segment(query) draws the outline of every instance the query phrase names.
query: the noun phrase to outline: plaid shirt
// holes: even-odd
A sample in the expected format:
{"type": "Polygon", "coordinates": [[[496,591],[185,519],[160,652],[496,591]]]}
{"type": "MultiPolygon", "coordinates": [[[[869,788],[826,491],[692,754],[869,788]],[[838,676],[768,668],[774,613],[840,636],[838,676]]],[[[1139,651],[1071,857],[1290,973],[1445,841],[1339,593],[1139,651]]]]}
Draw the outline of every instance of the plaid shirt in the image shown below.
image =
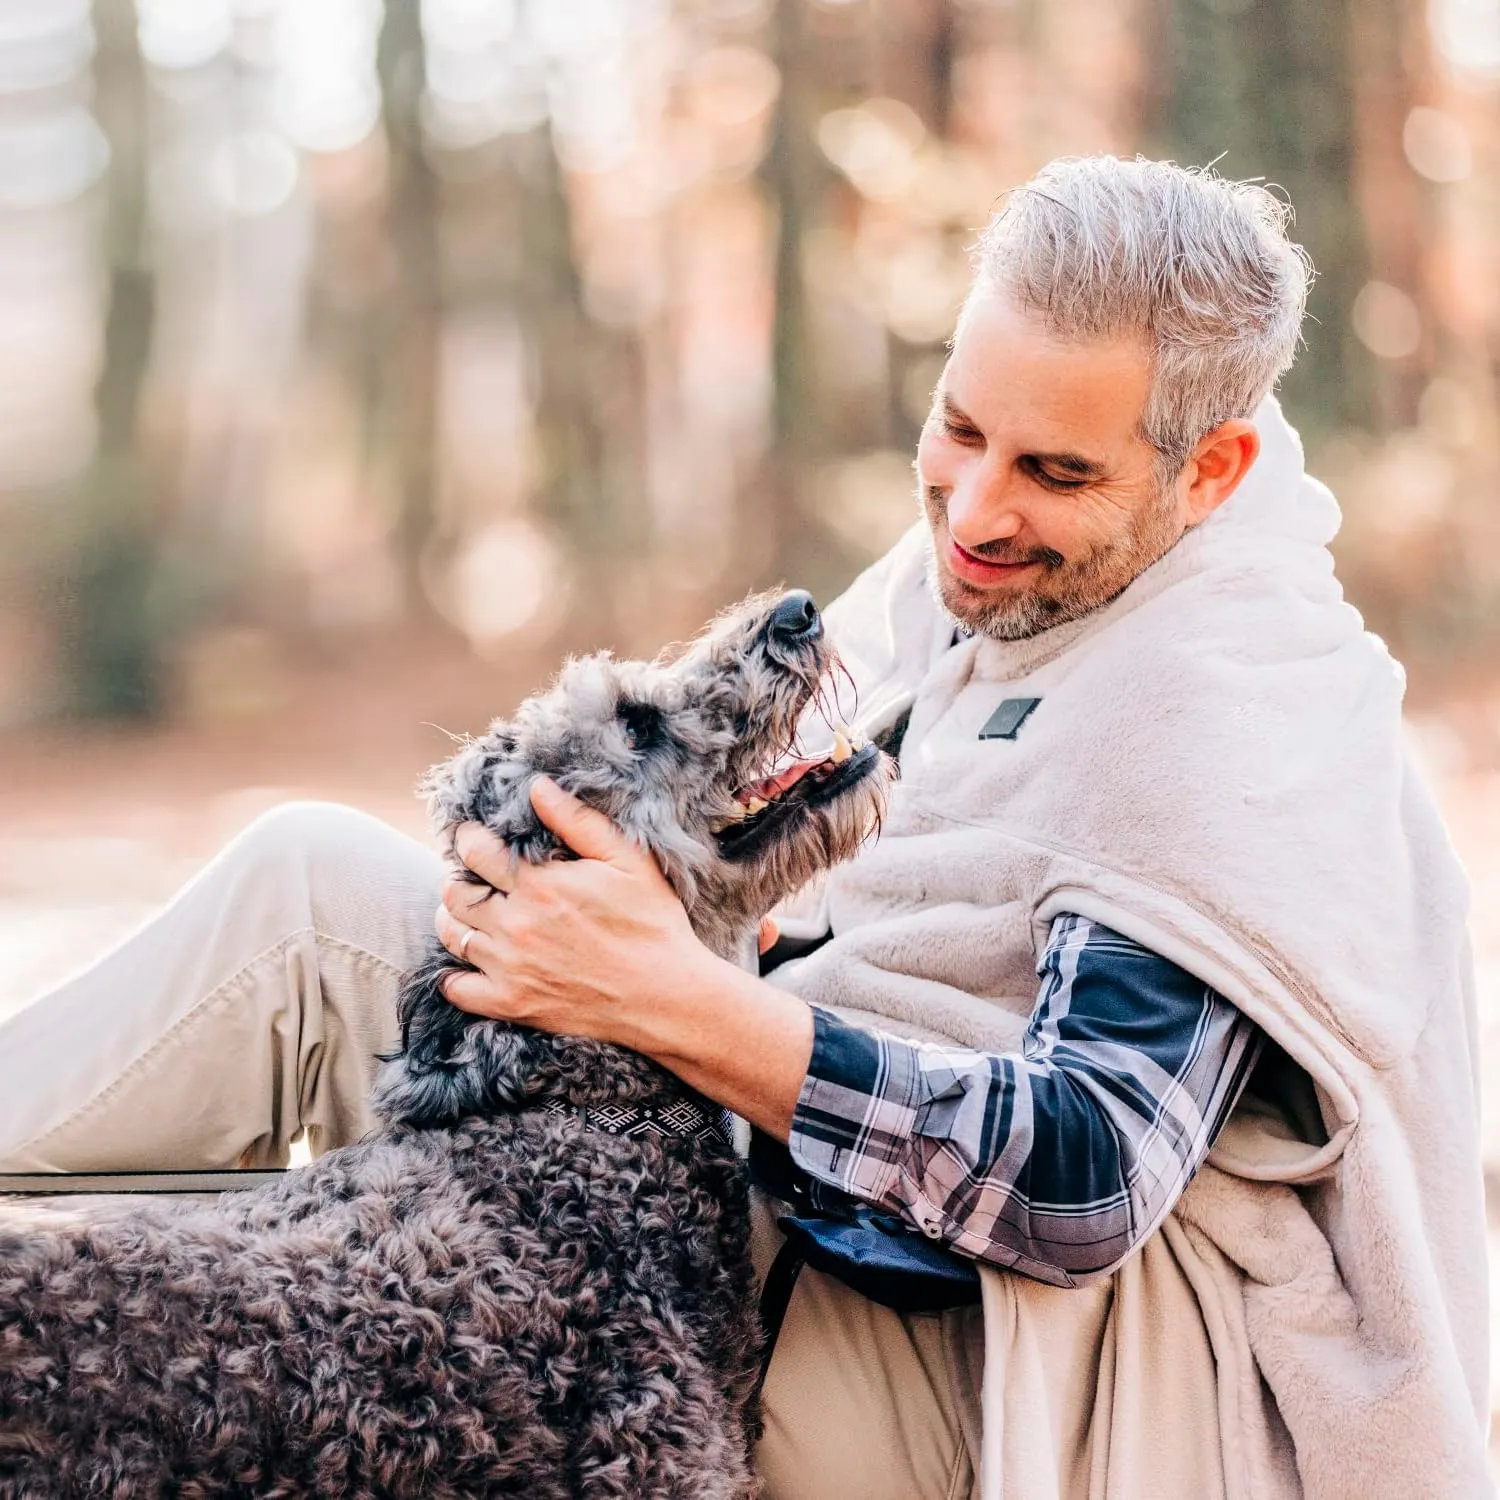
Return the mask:
{"type": "Polygon", "coordinates": [[[1260,1052],[1263,1034],[1229,1002],[1175,965],[1099,924],[1065,914],[1054,922],[1038,971],[1042,981],[1020,1054],[989,1054],[952,1046],[919,1045],[849,1025],[816,1007],[814,1052],[796,1109],[789,1146],[793,1161],[810,1176],[813,1201],[828,1210],[844,1195],[894,1212],[932,1239],[943,1239],[959,1252],[1055,1285],[1069,1286],[1110,1273],[1161,1223],[1205,1157],[1260,1052]]]}

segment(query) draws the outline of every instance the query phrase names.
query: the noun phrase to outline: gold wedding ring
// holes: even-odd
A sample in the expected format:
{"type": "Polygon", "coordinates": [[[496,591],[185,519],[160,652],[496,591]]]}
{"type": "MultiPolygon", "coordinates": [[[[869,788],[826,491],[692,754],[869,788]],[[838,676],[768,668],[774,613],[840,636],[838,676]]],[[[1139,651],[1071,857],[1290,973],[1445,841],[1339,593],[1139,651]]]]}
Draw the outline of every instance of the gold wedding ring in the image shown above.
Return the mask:
{"type": "Polygon", "coordinates": [[[460,959],[467,962],[467,951],[470,941],[476,934],[476,929],[467,926],[458,944],[457,953],[460,959]]]}

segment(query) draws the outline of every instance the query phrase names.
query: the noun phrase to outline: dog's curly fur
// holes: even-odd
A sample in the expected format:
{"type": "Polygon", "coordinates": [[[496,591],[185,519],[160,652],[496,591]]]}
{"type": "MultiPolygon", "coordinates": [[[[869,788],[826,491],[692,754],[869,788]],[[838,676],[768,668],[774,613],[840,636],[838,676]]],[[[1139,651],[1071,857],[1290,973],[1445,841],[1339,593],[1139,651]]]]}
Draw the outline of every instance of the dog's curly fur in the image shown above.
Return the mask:
{"type": "MultiPolygon", "coordinates": [[[[682,1091],[682,1085],[640,1055],[479,1019],[448,1006],[437,985],[454,960],[436,947],[403,992],[404,1051],[384,1066],[375,1095],[382,1129],[267,1188],[202,1204],[91,1202],[0,1219],[0,1497],[324,1496],[745,1497],[755,1492],[748,1455],[757,1349],[742,1164],[717,1141],[611,1135],[543,1105],[629,1103],[682,1091]]],[[[707,945],[730,956],[778,898],[854,850],[877,819],[891,767],[873,748],[815,776],[750,820],[736,819],[733,791],[765,775],[834,664],[819,629],[790,630],[769,596],[725,616],[675,659],[642,664],[596,656],[570,662],[553,685],[435,771],[428,788],[440,827],[478,817],[530,861],[565,855],[529,807],[530,781],[546,771],[654,852],[707,945]]]]}

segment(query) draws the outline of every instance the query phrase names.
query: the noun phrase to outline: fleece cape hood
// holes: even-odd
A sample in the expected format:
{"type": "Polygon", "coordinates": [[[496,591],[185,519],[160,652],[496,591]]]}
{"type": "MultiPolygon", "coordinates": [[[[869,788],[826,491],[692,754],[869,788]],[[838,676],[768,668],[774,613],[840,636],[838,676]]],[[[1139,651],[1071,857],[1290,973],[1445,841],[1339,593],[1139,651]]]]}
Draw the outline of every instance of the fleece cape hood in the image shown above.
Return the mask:
{"type": "Polygon", "coordinates": [[[859,692],[858,728],[872,735],[909,710],[902,770],[881,838],[789,911],[785,927],[832,928],[832,940],[772,980],[863,1025],[993,1050],[1016,1048],[1036,994],[1035,964],[1053,917],[1068,910],[1107,924],[1200,977],[1252,1017],[1276,1045],[1199,1175],[1156,1233],[1099,1288],[1051,1289],[1008,1270],[985,1270],[985,1346],[972,1357],[982,1395],[984,1500],[1084,1496],[1128,1500],[1221,1493],[1234,1497],[1466,1497],[1491,1493],[1485,1474],[1487,1320],[1474,1000],[1463,878],[1433,803],[1402,750],[1402,671],[1343,599],[1327,546],[1340,522],[1333,495],[1306,474],[1297,436],[1269,398],[1255,414],[1263,451],[1236,495],[1103,610],[1025,641],[952,640],[952,623],[934,599],[927,527],[918,525],[826,612],[859,692]],[[1011,740],[978,737],[1005,699],[1040,699],[1011,740]],[[1055,1351],[1071,1339],[1088,1352],[1061,1374],[1055,1351]]]}

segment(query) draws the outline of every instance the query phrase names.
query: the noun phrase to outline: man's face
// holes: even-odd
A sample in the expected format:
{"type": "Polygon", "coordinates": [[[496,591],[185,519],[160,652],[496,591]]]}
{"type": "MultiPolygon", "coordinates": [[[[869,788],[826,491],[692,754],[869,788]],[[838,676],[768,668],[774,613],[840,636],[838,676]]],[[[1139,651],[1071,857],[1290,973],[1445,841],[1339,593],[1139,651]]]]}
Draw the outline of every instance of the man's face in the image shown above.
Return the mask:
{"type": "Polygon", "coordinates": [[[1174,486],[1162,487],[1155,467],[1156,453],[1138,433],[1151,376],[1148,353],[1136,339],[1071,342],[1059,337],[999,293],[976,296],[962,320],[917,451],[917,479],[934,539],[938,588],[945,607],[971,629],[1002,639],[1019,639],[1093,611],[1109,601],[1178,540],[1188,524],[1187,509],[1174,486]]]}

